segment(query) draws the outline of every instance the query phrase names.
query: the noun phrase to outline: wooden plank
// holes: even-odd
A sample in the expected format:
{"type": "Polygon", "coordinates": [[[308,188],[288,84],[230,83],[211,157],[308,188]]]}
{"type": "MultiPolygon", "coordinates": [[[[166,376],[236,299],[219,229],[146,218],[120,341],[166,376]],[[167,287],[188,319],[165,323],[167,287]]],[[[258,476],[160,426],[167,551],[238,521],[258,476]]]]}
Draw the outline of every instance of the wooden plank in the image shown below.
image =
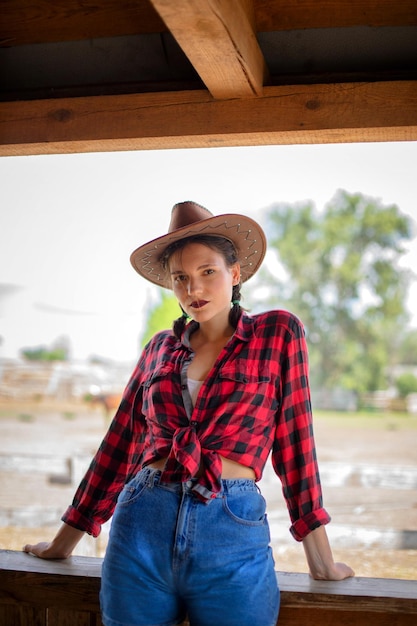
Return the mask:
{"type": "MultiPolygon", "coordinates": [[[[98,594],[100,577],[101,559],[76,557],[63,561],[41,561],[23,553],[8,551],[0,551],[0,618],[7,617],[8,621],[0,621],[5,624],[14,623],[18,614],[21,621],[17,622],[23,626],[66,626],[94,624],[100,626],[98,594]],[[48,611],[48,622],[42,621],[46,607],[48,611]],[[26,611],[24,621],[22,611],[26,611]]],[[[277,576],[281,594],[281,611],[279,621],[279,626],[332,626],[336,624],[340,626],[415,626],[417,611],[417,581],[362,578],[358,577],[337,582],[314,581],[306,574],[278,572],[277,576]]]]}
{"type": "Polygon", "coordinates": [[[238,100],[215,101],[206,91],[161,93],[0,103],[0,155],[19,155],[131,150],[262,145],[417,140],[417,81],[394,81],[387,82],[265,87],[263,97],[238,100]]]}
{"type": "Polygon", "coordinates": [[[54,2],[54,0],[0,0],[1,25],[0,30],[0,46],[14,46],[28,44],[78,40],[166,31],[166,27],[148,0],[65,0],[65,2],[54,2]]]}
{"type": "Polygon", "coordinates": [[[333,602],[337,603],[341,590],[343,597],[369,598],[377,602],[381,599],[388,599],[413,600],[414,603],[417,599],[417,581],[411,580],[355,577],[344,580],[342,584],[336,582],[311,580],[307,575],[284,572],[278,572],[279,587],[287,592],[287,605],[299,604],[299,594],[314,594],[317,607],[320,603],[320,598],[323,594],[327,596],[330,595],[334,598],[333,602]]]}
{"type": "Polygon", "coordinates": [[[81,576],[89,578],[98,579],[101,577],[102,558],[95,558],[79,556],[74,556],[69,559],[59,560],[48,560],[40,559],[24,552],[9,550],[0,550],[0,571],[8,571],[32,573],[49,574],[72,576],[81,576]]]}
{"type": "Polygon", "coordinates": [[[100,579],[87,578],[82,576],[75,576],[59,575],[55,573],[47,574],[6,571],[0,571],[0,604],[4,604],[33,607],[38,610],[45,609],[52,609],[67,610],[77,612],[99,613],[98,603],[100,584],[100,579]]]}
{"type": "Polygon", "coordinates": [[[98,626],[102,624],[100,617],[87,612],[56,609],[48,609],[48,626],[94,626],[98,626]]]}
{"type": "Polygon", "coordinates": [[[47,610],[29,606],[23,606],[0,604],[0,622],[1,626],[53,626],[48,624],[47,617],[47,610]]]}
{"type": "Polygon", "coordinates": [[[240,0],[178,0],[174,3],[170,0],[152,0],[155,8],[209,90],[212,96],[219,99],[249,97],[262,94],[263,82],[266,71],[266,65],[251,24],[251,12],[248,16],[248,2],[240,0]]]}
{"type": "Polygon", "coordinates": [[[85,620],[84,613],[99,615],[99,595],[102,559],[75,556],[64,560],[43,560],[22,552],[7,550],[0,550],[0,608],[3,604],[20,607],[28,607],[33,611],[38,611],[40,615],[47,609],[54,615],[55,623],[59,623],[53,610],[59,611],[81,613],[80,619],[85,620]]]}
{"type": "MultiPolygon", "coordinates": [[[[283,599],[282,604],[289,610],[307,613],[314,609],[317,613],[317,621],[309,621],[305,624],[320,624],[327,623],[321,621],[320,614],[347,615],[351,621],[346,620],[346,624],[361,624],[362,615],[369,614],[417,615],[417,581],[408,580],[380,579],[357,577],[338,582],[320,581],[311,580],[307,575],[278,572],[277,576],[283,599]]],[[[366,626],[366,619],[362,622],[366,626]]]]}
{"type": "MultiPolygon", "coordinates": [[[[68,0],[58,3],[51,0],[0,0],[0,45],[21,45],[33,43],[80,40],[93,38],[161,32],[167,30],[165,25],[148,0],[68,0]]],[[[415,0],[302,0],[293,3],[285,0],[254,0],[254,12],[257,32],[312,28],[333,28],[363,25],[372,26],[409,26],[417,24],[417,10],[415,0]]]]}
{"type": "Polygon", "coordinates": [[[394,614],[390,612],[384,613],[376,613],[359,610],[360,611],[353,611],[345,610],[335,613],[331,607],[317,609],[313,606],[295,608],[282,605],[280,612],[278,626],[387,626],[415,626],[416,622],[416,615],[394,614]]]}
{"type": "Polygon", "coordinates": [[[28,575],[11,573],[1,575],[2,587],[0,594],[0,603],[8,604],[29,605],[39,610],[52,608],[77,612],[99,613],[98,599],[99,597],[100,581],[90,581],[86,584],[86,579],[82,578],[51,575],[43,576],[35,574],[28,575]]]}
{"type": "Polygon", "coordinates": [[[336,28],[356,26],[386,27],[393,26],[409,26],[417,24],[417,3],[413,0],[297,0],[297,2],[288,2],[288,0],[254,0],[254,5],[256,21],[256,30],[260,32],[316,28],[336,28]]]}

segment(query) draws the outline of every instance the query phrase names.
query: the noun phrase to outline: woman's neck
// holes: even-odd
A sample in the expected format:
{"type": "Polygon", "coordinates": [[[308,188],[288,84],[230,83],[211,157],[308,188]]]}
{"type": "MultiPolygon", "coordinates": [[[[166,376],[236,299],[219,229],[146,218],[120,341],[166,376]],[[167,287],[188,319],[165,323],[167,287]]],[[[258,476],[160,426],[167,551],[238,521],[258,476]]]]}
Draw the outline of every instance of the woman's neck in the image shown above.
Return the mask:
{"type": "Polygon", "coordinates": [[[224,343],[234,334],[235,329],[228,323],[224,325],[215,324],[215,323],[208,322],[200,325],[192,335],[192,343],[197,346],[202,344],[213,343],[211,344],[224,343]]]}

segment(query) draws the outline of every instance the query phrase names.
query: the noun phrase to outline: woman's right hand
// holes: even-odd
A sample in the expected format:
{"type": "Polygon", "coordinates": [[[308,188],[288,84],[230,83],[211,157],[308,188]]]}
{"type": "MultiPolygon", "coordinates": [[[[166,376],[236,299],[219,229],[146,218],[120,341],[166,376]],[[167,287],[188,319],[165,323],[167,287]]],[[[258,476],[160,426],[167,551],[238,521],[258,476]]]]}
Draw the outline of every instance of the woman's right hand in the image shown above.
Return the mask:
{"type": "Polygon", "coordinates": [[[53,542],[40,542],[37,544],[28,544],[23,547],[23,551],[31,554],[40,558],[47,559],[62,559],[67,558],[71,554],[64,553],[54,547],[53,542]]]}
{"type": "Polygon", "coordinates": [[[58,531],[54,539],[50,542],[40,542],[36,544],[26,544],[23,548],[24,552],[32,554],[37,557],[45,559],[65,559],[71,556],[74,549],[84,535],[84,531],[76,529],[64,523],[58,531]]]}

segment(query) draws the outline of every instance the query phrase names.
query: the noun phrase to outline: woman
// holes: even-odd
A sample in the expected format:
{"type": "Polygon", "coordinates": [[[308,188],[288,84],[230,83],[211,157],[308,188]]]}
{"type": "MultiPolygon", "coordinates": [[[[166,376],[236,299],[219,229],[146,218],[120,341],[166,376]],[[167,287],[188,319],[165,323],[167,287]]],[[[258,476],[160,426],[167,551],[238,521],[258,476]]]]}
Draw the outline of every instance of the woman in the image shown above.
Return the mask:
{"type": "Polygon", "coordinates": [[[334,562],[324,526],[331,520],[323,507],[312,429],[304,328],[294,315],[280,310],[249,316],[240,308],[240,286],[256,272],[266,252],[265,234],[257,223],[242,215],[215,216],[193,201],[174,205],[168,233],[136,249],[130,258],[134,269],[147,280],[173,290],[183,312],[171,331],[160,331],[146,346],[126,388],[119,409],[52,542],[25,546],[24,550],[43,558],[67,558],[85,532],[98,536],[102,523],[113,515],[109,541],[103,565],[101,599],[103,621],[106,626],[169,626],[181,623],[187,614],[192,626],[275,626],[279,609],[279,594],[271,550],[264,502],[257,485],[270,452],[275,471],[281,479],[295,539],[303,542],[311,575],[315,579],[338,580],[354,575],[349,566],[334,562]]]}

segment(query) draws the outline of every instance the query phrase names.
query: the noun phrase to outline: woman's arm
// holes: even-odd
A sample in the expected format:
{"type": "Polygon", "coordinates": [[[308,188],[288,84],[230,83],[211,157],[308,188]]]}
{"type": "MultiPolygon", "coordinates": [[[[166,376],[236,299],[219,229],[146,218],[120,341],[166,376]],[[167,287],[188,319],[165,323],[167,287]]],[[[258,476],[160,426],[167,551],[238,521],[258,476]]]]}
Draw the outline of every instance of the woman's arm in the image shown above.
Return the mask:
{"type": "Polygon", "coordinates": [[[68,558],[84,535],[84,531],[79,530],[67,524],[63,523],[52,542],[41,542],[34,545],[28,544],[24,546],[23,551],[34,555],[40,558],[49,559],[63,559],[68,558]]]}
{"type": "Polygon", "coordinates": [[[347,564],[334,562],[332,553],[325,526],[320,526],[309,533],[303,540],[303,545],[312,578],[318,580],[331,580],[338,581],[355,575],[353,570],[347,564]]]}

